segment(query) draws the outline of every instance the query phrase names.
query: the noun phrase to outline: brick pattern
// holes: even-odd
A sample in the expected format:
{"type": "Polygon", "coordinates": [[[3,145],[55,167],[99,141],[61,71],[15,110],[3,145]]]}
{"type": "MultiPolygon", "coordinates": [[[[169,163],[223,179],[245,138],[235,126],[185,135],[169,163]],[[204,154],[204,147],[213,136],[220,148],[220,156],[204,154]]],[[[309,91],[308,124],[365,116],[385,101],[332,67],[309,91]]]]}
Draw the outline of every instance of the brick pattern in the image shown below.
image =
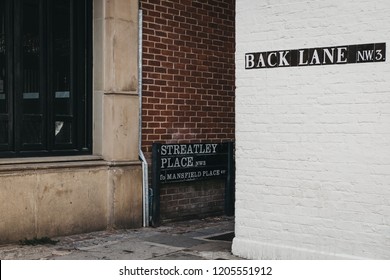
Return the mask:
{"type": "Polygon", "coordinates": [[[160,191],[161,201],[161,217],[162,221],[188,219],[186,218],[199,217],[220,214],[224,214],[224,194],[225,182],[222,180],[210,180],[212,181],[191,182],[183,184],[176,184],[163,186],[160,191]]]}
{"type": "Polygon", "coordinates": [[[202,1],[182,0],[167,1],[141,0],[140,6],[143,11],[143,102],[142,115],[143,119],[142,140],[142,148],[146,154],[150,153],[153,142],[173,143],[234,140],[234,86],[235,18],[235,1],[227,0],[202,1]]]}
{"type": "Polygon", "coordinates": [[[383,0],[375,1],[375,8],[370,1],[358,0],[300,1],[296,0],[274,1],[237,0],[237,48],[236,153],[236,238],[233,245],[233,252],[247,258],[280,259],[315,259],[359,258],[390,259],[390,93],[390,62],[322,66],[245,70],[244,53],[252,52],[384,42],[390,39],[390,30],[387,26],[390,2],[383,0]]]}

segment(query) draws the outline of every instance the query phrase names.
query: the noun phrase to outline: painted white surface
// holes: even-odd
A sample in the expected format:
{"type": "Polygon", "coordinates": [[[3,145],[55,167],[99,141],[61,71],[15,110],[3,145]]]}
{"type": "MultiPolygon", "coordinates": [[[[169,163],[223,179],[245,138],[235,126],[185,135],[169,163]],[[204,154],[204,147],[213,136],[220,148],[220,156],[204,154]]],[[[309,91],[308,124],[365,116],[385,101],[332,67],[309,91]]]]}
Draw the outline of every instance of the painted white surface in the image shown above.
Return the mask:
{"type": "Polygon", "coordinates": [[[335,259],[343,258],[390,259],[390,67],[388,53],[386,62],[357,64],[245,70],[245,53],[306,48],[386,42],[389,50],[390,28],[390,1],[344,0],[311,1],[293,0],[262,1],[236,0],[236,86],[236,168],[236,237],[233,243],[233,253],[246,258],[263,259],[335,259]]]}

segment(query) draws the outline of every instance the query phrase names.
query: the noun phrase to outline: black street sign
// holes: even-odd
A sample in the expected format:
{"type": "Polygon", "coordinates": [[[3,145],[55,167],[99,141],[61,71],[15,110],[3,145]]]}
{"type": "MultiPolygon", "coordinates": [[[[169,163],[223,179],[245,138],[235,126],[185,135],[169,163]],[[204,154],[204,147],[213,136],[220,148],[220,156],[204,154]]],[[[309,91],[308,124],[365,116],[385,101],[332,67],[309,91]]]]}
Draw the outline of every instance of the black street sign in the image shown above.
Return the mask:
{"type": "Polygon", "coordinates": [[[246,53],[245,56],[245,69],[258,69],[284,67],[296,67],[322,65],[344,64],[357,63],[380,62],[384,62],[386,59],[386,43],[372,43],[368,44],[349,45],[329,47],[307,48],[288,50],[284,50],[260,52],[246,53]]]}
{"type": "Polygon", "coordinates": [[[193,181],[225,177],[227,175],[228,157],[228,147],[227,143],[197,143],[195,144],[155,144],[156,156],[152,163],[156,165],[156,170],[158,171],[157,178],[161,184],[167,183],[193,181]]]}
{"type": "Polygon", "coordinates": [[[152,199],[151,208],[151,226],[160,226],[160,189],[163,184],[187,182],[212,179],[220,178],[225,180],[225,214],[231,217],[234,213],[234,203],[235,199],[234,184],[235,167],[234,162],[234,142],[226,143],[205,143],[183,144],[168,144],[154,143],[152,149],[152,186],[151,195],[152,199]]]}

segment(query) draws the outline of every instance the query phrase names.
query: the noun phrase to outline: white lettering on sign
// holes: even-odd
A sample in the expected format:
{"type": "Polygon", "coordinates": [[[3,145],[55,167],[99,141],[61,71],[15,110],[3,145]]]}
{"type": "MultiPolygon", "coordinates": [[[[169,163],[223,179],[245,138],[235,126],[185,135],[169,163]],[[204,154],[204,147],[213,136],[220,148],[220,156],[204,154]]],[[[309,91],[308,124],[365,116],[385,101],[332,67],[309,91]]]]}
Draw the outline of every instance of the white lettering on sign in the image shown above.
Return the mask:
{"type": "Polygon", "coordinates": [[[362,51],[358,51],[358,56],[357,60],[360,61],[372,61],[374,57],[374,50],[366,50],[362,51]]]}
{"type": "MultiPolygon", "coordinates": [[[[206,178],[217,178],[226,176],[229,162],[228,158],[232,153],[232,146],[231,145],[219,143],[196,143],[192,144],[157,144],[153,146],[153,160],[158,166],[155,170],[158,177],[161,183],[165,183],[185,181],[202,180],[206,178]]],[[[275,63],[278,58],[278,53],[274,52],[271,63],[275,63]]]]}
{"type": "Polygon", "coordinates": [[[325,65],[326,61],[326,59],[327,57],[331,64],[335,63],[334,62],[334,52],[335,48],[330,48],[331,50],[330,52],[329,48],[325,48],[324,51],[324,58],[323,62],[325,65]]]}
{"type": "Polygon", "coordinates": [[[268,64],[273,67],[274,67],[278,64],[275,62],[276,63],[272,63],[272,55],[274,55],[276,59],[277,55],[276,52],[273,52],[269,54],[268,57],[268,64]]]}
{"type": "Polygon", "coordinates": [[[347,47],[340,47],[342,48],[337,48],[337,63],[346,63],[347,61],[346,55],[347,47]]]}
{"type": "Polygon", "coordinates": [[[288,66],[289,64],[287,59],[286,58],[286,57],[289,53],[291,51],[280,51],[279,54],[279,66],[288,66]]]}
{"type": "Polygon", "coordinates": [[[321,64],[319,57],[318,51],[316,50],[314,50],[310,64],[312,65],[314,64],[318,65],[321,64]]]}
{"type": "Polygon", "coordinates": [[[174,158],[162,158],[161,161],[161,167],[162,169],[169,168],[188,167],[192,167],[194,166],[193,157],[178,157],[174,158]]]}
{"type": "Polygon", "coordinates": [[[177,144],[173,145],[162,145],[161,148],[161,156],[181,155],[202,154],[212,154],[216,153],[216,149],[218,144],[177,144]]]}
{"type": "Polygon", "coordinates": [[[376,50],[376,55],[375,59],[378,61],[381,61],[383,58],[382,50],[376,50]]]}
{"type": "Polygon", "coordinates": [[[257,67],[266,67],[266,65],[264,61],[263,54],[260,54],[259,61],[257,65],[257,67]]]}
{"type": "Polygon", "coordinates": [[[299,50],[299,66],[306,65],[308,64],[308,60],[307,59],[304,63],[303,61],[304,55],[305,50],[299,50]]]}
{"type": "Polygon", "coordinates": [[[245,64],[246,62],[245,68],[253,68],[254,66],[254,58],[255,58],[253,54],[248,54],[246,55],[245,64]]]}
{"type": "Polygon", "coordinates": [[[385,54],[386,52],[386,43],[371,43],[373,44],[352,45],[333,47],[312,48],[289,50],[249,53],[245,54],[245,68],[248,69],[268,68],[287,67],[305,66],[316,65],[341,64],[351,63],[374,62],[381,62],[386,60],[385,54]]]}

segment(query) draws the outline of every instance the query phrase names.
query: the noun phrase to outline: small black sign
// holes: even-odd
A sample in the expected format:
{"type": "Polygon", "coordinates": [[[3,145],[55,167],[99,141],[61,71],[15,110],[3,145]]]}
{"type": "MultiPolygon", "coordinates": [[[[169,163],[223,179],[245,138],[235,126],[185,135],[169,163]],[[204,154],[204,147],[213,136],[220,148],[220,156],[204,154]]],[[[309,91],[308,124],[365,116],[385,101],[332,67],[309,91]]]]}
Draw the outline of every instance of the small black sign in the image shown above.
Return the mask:
{"type": "Polygon", "coordinates": [[[162,184],[204,180],[218,178],[225,180],[225,214],[229,216],[234,215],[234,203],[235,199],[234,186],[234,142],[228,142],[226,143],[205,143],[183,144],[168,144],[154,143],[152,149],[152,188],[150,194],[152,198],[150,211],[151,215],[151,226],[160,226],[160,189],[162,184]]]}
{"type": "Polygon", "coordinates": [[[386,61],[386,43],[369,43],[371,44],[349,45],[330,47],[309,48],[261,52],[247,53],[245,55],[245,69],[251,69],[273,68],[282,67],[295,67],[321,65],[343,64],[354,63],[381,62],[386,61]]]}
{"type": "Polygon", "coordinates": [[[157,174],[157,178],[161,184],[168,183],[192,181],[217,178],[223,178],[227,176],[228,162],[228,147],[227,143],[198,143],[194,144],[154,144],[154,149],[156,149],[156,158],[152,161],[156,166],[157,174]]]}

